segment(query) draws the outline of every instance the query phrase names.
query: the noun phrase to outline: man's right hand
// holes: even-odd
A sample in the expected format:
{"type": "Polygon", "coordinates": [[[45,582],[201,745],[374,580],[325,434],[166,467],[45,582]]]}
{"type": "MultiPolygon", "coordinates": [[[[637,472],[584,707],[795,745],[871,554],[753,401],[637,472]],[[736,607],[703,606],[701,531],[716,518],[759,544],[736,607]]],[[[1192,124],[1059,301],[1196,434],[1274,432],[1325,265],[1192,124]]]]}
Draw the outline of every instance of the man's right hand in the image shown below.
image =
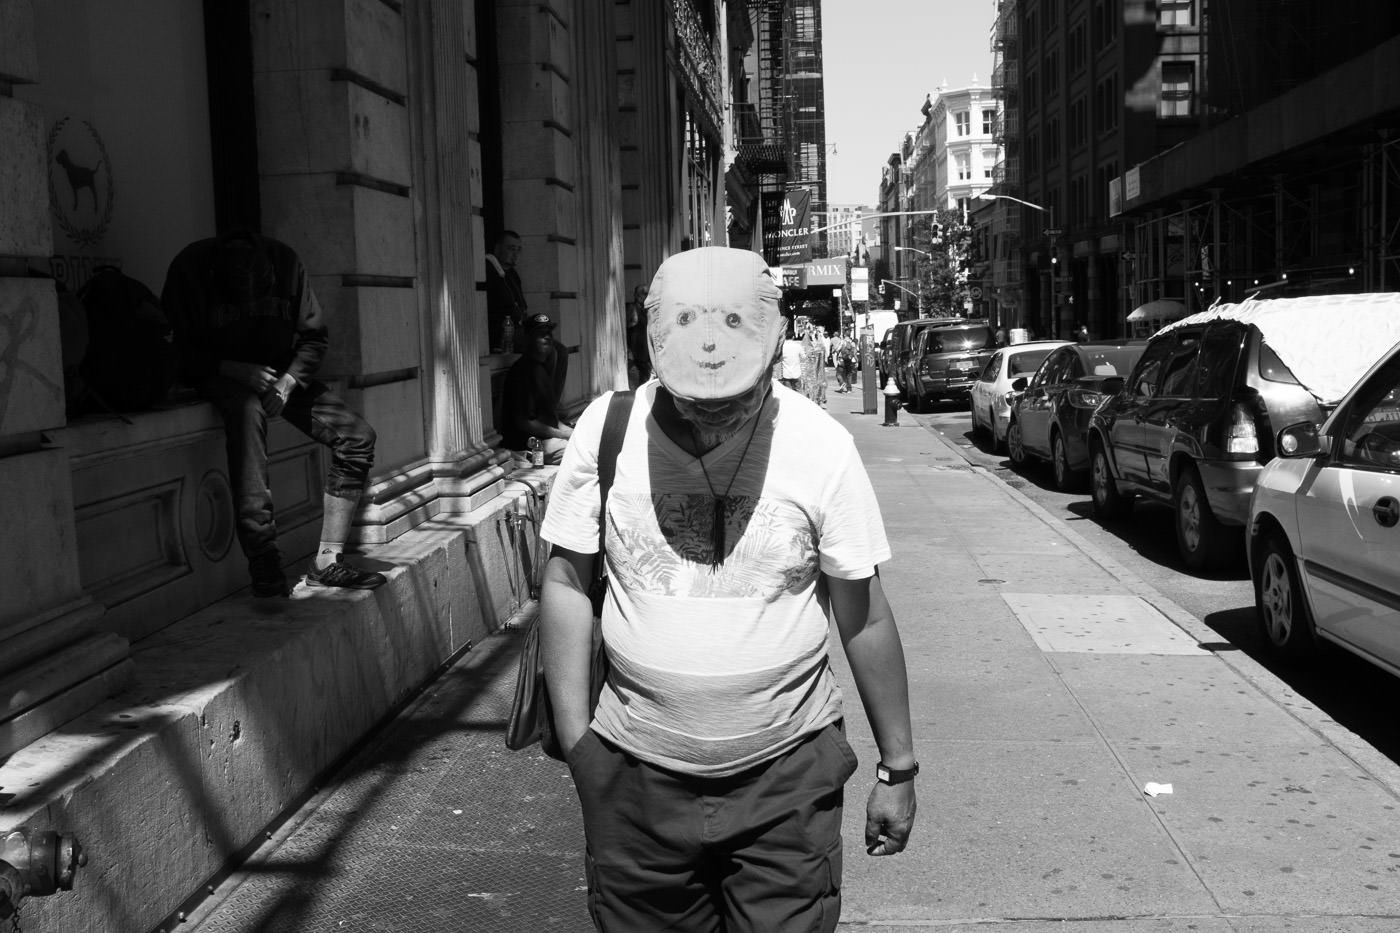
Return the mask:
{"type": "Polygon", "coordinates": [[[279,377],[275,370],[267,366],[239,361],[224,360],[219,363],[219,373],[248,388],[261,397],[274,387],[279,377]]]}

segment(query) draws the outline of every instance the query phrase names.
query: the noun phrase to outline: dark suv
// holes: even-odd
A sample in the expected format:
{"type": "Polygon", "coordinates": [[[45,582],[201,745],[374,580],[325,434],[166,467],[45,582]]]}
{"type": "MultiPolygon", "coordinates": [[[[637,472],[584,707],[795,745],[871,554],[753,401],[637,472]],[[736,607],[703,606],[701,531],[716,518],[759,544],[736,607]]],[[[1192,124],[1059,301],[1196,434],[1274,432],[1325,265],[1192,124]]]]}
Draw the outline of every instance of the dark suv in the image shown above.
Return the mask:
{"type": "Polygon", "coordinates": [[[1299,422],[1321,423],[1324,408],[1264,340],[1257,317],[1240,320],[1208,312],[1186,320],[1152,338],[1125,382],[1111,381],[1104,389],[1116,392],[1093,413],[1088,430],[1091,487],[1096,514],[1107,519],[1125,515],[1138,494],[1173,507],[1178,548],[1185,563],[1197,572],[1219,565],[1242,553],[1242,536],[1257,475],[1273,456],[1276,431],[1299,422]]]}
{"type": "Polygon", "coordinates": [[[917,335],[926,328],[968,323],[966,319],[958,317],[926,317],[906,321],[902,321],[891,327],[888,336],[888,373],[893,375],[896,383],[902,394],[908,395],[913,368],[918,361],[913,355],[917,335]]]}
{"type": "Polygon", "coordinates": [[[986,321],[961,321],[953,325],[927,327],[916,334],[911,352],[905,396],[911,411],[921,411],[926,404],[952,398],[968,399],[972,386],[994,350],[994,332],[986,321]]]}

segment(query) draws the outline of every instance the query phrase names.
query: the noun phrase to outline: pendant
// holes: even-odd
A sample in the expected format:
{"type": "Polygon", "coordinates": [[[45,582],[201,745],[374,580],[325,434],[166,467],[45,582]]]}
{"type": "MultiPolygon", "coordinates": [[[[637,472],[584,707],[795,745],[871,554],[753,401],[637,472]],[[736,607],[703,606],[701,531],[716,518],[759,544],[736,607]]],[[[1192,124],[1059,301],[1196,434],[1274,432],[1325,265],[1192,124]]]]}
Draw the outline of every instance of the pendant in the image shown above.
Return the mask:
{"type": "Polygon", "coordinates": [[[712,572],[722,565],[725,556],[727,497],[715,496],[713,502],[712,525],[712,547],[711,568],[712,572]]]}

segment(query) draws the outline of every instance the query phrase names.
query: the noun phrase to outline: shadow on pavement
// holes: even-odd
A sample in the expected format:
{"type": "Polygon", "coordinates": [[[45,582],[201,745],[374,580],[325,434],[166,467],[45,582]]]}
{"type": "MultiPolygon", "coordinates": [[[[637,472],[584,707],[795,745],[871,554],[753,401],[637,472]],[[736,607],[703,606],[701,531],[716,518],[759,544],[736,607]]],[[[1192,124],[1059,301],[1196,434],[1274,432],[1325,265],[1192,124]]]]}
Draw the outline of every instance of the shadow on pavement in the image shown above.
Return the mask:
{"type": "Polygon", "coordinates": [[[1319,640],[1312,654],[1304,661],[1293,663],[1284,662],[1268,651],[1258,627],[1255,607],[1251,605],[1209,614],[1202,620],[1232,645],[1245,653],[1338,723],[1356,734],[1392,760],[1400,760],[1400,723],[1396,722],[1393,712],[1400,697],[1400,679],[1329,642],[1319,640]]]}

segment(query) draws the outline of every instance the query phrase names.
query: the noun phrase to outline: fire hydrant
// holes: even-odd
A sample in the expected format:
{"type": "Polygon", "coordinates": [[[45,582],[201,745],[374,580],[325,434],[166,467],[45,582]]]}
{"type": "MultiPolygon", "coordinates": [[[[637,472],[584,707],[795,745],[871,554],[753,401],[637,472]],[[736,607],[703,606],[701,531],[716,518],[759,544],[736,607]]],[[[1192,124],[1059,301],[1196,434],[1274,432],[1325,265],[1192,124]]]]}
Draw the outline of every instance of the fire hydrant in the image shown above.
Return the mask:
{"type": "Polygon", "coordinates": [[[21,900],[26,897],[46,896],[60,890],[71,891],[77,868],[87,864],[87,858],[75,836],[49,831],[28,830],[22,827],[0,835],[0,921],[10,919],[18,912],[21,900]]]}
{"type": "Polygon", "coordinates": [[[895,382],[893,375],[890,375],[883,390],[885,400],[884,421],[881,426],[896,426],[898,422],[898,412],[901,406],[900,391],[895,382]]]}

